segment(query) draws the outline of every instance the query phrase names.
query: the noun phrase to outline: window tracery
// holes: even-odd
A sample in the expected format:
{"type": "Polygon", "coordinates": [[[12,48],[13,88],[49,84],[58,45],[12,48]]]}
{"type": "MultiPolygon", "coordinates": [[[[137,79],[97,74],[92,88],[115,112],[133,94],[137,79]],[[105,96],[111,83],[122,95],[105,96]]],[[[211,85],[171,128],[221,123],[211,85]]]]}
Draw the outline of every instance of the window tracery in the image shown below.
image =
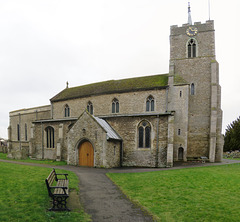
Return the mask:
{"type": "Polygon", "coordinates": [[[153,96],[149,96],[147,99],[146,104],[146,111],[154,111],[154,107],[155,103],[154,105],[154,100],[153,96]]]}
{"type": "Polygon", "coordinates": [[[151,146],[151,127],[149,123],[150,122],[144,121],[143,121],[139,124],[138,129],[138,147],[141,148],[150,148],[151,146]]]}
{"type": "Polygon", "coordinates": [[[87,110],[92,116],[93,114],[93,106],[92,102],[89,101],[87,105],[87,110]]]}
{"type": "Polygon", "coordinates": [[[54,148],[55,145],[54,140],[54,128],[50,126],[45,129],[46,133],[46,147],[49,148],[54,148]]]}
{"type": "Polygon", "coordinates": [[[66,117],[70,117],[70,109],[68,105],[65,105],[65,107],[64,112],[65,110],[64,116],[66,117]]]}
{"type": "Polygon", "coordinates": [[[119,101],[115,98],[112,102],[112,113],[119,113],[119,101]]]}
{"type": "Polygon", "coordinates": [[[188,50],[188,58],[192,58],[196,57],[197,53],[197,45],[196,40],[192,39],[191,38],[188,42],[187,46],[188,50]]]}

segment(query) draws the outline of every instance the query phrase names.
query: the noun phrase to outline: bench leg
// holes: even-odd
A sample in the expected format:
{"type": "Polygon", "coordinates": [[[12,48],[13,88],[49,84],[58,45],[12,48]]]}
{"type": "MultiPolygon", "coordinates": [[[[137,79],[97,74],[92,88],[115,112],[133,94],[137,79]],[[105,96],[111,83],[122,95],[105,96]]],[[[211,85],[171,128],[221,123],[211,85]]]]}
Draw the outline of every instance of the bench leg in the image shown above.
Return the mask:
{"type": "Polygon", "coordinates": [[[52,208],[49,209],[49,211],[70,211],[67,207],[67,200],[68,196],[55,196],[53,197],[52,198],[52,208]]]}

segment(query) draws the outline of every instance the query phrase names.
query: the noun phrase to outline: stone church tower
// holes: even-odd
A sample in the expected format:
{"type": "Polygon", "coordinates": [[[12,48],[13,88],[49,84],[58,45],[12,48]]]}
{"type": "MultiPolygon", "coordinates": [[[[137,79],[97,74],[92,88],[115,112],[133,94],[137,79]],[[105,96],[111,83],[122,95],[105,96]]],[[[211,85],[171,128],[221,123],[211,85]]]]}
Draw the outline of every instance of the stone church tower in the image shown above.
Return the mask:
{"type": "Polygon", "coordinates": [[[183,147],[183,159],[199,156],[204,156],[208,157],[210,162],[221,161],[222,157],[222,139],[221,130],[222,126],[221,93],[221,88],[219,84],[219,74],[218,63],[215,54],[215,33],[213,20],[205,23],[195,22],[194,25],[189,24],[185,24],[181,27],[175,26],[171,26],[170,42],[169,87],[169,109],[176,111],[175,118],[177,128],[175,134],[175,150],[174,155],[176,160],[181,152],[178,148],[183,147]],[[180,102],[183,97],[188,97],[188,104],[180,102]],[[184,90],[183,87],[184,83],[188,83],[190,89],[184,90]],[[175,87],[170,87],[180,80],[180,84],[175,87]]]}

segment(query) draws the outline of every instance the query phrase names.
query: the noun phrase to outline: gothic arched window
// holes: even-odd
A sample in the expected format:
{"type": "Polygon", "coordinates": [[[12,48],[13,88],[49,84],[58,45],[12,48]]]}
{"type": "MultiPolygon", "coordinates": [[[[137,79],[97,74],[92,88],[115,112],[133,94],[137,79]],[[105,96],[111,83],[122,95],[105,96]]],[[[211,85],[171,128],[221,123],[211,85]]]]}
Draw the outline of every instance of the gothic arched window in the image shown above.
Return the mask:
{"type": "Polygon", "coordinates": [[[112,113],[119,113],[119,101],[115,98],[112,102],[112,113]]]}
{"type": "Polygon", "coordinates": [[[150,148],[151,146],[151,127],[149,123],[150,122],[144,121],[143,121],[139,124],[138,129],[138,147],[141,148],[150,148]]]}
{"type": "Polygon", "coordinates": [[[87,109],[90,114],[93,115],[93,104],[89,101],[87,105],[87,109]]]}
{"type": "Polygon", "coordinates": [[[69,117],[70,115],[70,109],[68,105],[65,105],[65,110],[64,108],[65,112],[64,115],[65,117],[69,117]]]}
{"type": "Polygon", "coordinates": [[[193,95],[195,94],[195,88],[194,83],[192,83],[190,89],[190,94],[193,95]]]}
{"type": "Polygon", "coordinates": [[[46,147],[49,148],[54,148],[55,143],[54,142],[54,128],[50,126],[45,129],[46,135],[46,147]]]}
{"type": "Polygon", "coordinates": [[[197,45],[196,40],[192,39],[191,38],[188,42],[187,47],[188,54],[188,58],[191,58],[196,57],[197,51],[197,45]]]}
{"type": "Polygon", "coordinates": [[[146,104],[146,111],[154,111],[154,98],[151,96],[150,95],[147,99],[146,104]]]}

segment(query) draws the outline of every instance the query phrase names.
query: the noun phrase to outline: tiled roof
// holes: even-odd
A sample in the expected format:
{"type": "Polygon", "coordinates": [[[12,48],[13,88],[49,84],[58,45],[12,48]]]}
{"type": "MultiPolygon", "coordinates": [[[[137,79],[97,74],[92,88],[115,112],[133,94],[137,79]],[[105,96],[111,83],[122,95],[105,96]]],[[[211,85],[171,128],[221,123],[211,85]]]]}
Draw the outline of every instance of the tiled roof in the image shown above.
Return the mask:
{"type": "Polygon", "coordinates": [[[165,88],[168,84],[168,74],[164,74],[162,75],[156,75],[141,77],[133,78],[118,80],[113,80],[102,82],[95,83],[81,86],[69,88],[66,88],[51,99],[50,98],[51,102],[63,101],[64,100],[79,98],[84,97],[95,95],[109,94],[114,93],[128,92],[135,91],[152,89],[159,88],[165,88]]]}
{"type": "Polygon", "coordinates": [[[107,139],[122,140],[121,138],[109,124],[104,120],[100,118],[96,117],[93,116],[93,117],[104,130],[106,131],[107,135],[107,139]]]}

